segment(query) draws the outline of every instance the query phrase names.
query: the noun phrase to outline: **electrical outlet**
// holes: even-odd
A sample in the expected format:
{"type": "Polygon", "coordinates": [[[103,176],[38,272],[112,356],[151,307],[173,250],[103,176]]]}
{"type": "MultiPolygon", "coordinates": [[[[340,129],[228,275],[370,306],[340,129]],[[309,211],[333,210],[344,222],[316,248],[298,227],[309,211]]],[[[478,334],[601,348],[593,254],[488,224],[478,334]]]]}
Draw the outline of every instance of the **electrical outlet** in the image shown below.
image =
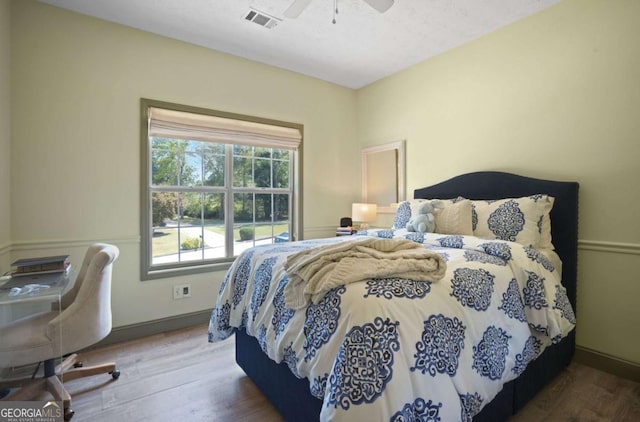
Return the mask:
{"type": "Polygon", "coordinates": [[[172,289],[173,293],[173,299],[176,300],[186,298],[190,298],[191,296],[191,286],[190,284],[186,284],[184,285],[174,285],[172,289]]]}
{"type": "Polygon", "coordinates": [[[172,291],[173,289],[173,300],[182,299],[184,295],[183,292],[183,286],[181,285],[174,285],[172,291]]]}

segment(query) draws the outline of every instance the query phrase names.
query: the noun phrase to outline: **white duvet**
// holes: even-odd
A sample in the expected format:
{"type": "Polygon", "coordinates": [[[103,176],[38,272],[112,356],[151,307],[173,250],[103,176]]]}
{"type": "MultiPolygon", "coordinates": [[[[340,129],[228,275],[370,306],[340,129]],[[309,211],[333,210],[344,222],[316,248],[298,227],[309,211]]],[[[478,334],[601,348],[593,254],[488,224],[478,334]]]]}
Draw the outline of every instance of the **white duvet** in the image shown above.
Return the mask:
{"type": "Polygon", "coordinates": [[[209,342],[225,339],[238,328],[257,338],[266,354],[276,362],[285,362],[296,376],[308,378],[311,393],[324,401],[321,416],[322,421],[471,420],[501,389],[503,384],[517,377],[549,344],[559,341],[574,328],[575,318],[558,272],[550,260],[536,250],[511,242],[464,236],[410,233],[402,229],[369,231],[369,235],[387,238],[409,238],[442,255],[448,264],[445,277],[436,283],[395,278],[375,278],[332,289],[317,303],[298,310],[286,308],[284,300],[284,290],[289,280],[283,266],[288,255],[316,246],[361,239],[357,236],[258,246],[243,253],[228,271],[218,296],[209,327],[209,342]]]}

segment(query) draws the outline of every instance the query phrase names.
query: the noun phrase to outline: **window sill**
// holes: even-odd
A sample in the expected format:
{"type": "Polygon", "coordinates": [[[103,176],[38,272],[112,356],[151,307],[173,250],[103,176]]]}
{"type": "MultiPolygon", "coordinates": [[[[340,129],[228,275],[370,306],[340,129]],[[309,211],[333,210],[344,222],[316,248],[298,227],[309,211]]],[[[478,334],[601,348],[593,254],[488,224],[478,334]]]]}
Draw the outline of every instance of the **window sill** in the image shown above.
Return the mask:
{"type": "Polygon", "coordinates": [[[222,271],[227,271],[233,263],[234,259],[230,259],[229,261],[198,265],[189,265],[181,267],[176,267],[152,269],[142,272],[141,277],[142,281],[174,277],[178,277],[195,274],[222,271]]]}

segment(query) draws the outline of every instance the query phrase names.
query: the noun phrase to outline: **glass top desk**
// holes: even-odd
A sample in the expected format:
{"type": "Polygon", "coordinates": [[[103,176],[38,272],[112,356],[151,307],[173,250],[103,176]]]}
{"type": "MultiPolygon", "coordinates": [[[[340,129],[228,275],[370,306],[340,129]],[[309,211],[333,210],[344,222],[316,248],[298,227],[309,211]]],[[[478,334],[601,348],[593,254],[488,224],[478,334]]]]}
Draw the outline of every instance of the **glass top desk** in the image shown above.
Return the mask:
{"type": "Polygon", "coordinates": [[[53,300],[60,296],[72,286],[70,282],[73,278],[73,270],[69,269],[60,273],[29,275],[14,277],[4,277],[0,278],[0,306],[7,305],[12,305],[29,302],[53,300]]]}
{"type": "MultiPolygon", "coordinates": [[[[0,328],[18,319],[37,313],[54,311],[61,312],[61,297],[73,287],[77,273],[70,267],[65,272],[49,274],[42,274],[29,276],[9,277],[0,277],[0,328]]],[[[0,361],[0,381],[20,375],[20,368],[8,368],[0,361]]],[[[3,392],[0,391],[0,398],[3,392]]]]}

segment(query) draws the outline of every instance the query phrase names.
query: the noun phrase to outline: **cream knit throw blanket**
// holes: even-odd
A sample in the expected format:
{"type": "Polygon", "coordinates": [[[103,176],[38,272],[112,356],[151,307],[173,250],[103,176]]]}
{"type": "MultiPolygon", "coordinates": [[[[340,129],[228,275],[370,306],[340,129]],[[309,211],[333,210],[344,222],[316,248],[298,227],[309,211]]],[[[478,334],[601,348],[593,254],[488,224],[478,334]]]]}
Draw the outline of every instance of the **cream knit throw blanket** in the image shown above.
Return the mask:
{"type": "Polygon", "coordinates": [[[402,239],[365,238],[361,240],[341,242],[309,249],[294,254],[288,257],[284,267],[290,279],[284,292],[286,306],[292,309],[299,309],[307,305],[310,301],[317,304],[328,291],[336,287],[372,278],[396,277],[419,281],[437,281],[445,275],[446,264],[441,255],[426,249],[421,245],[410,240],[402,239]]]}

